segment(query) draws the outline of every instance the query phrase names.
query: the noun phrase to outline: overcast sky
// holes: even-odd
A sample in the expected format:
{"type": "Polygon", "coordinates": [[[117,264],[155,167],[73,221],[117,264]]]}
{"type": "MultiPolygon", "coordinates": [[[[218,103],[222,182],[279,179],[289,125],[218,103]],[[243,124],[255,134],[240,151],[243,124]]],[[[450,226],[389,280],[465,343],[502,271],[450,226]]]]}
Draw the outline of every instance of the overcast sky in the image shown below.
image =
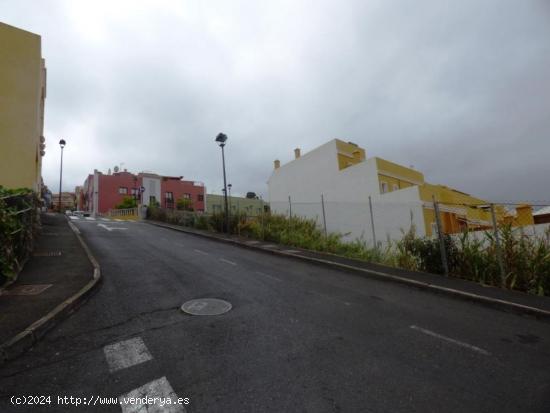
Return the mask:
{"type": "Polygon", "coordinates": [[[133,172],[145,170],[204,182],[209,192],[219,193],[222,187],[221,154],[213,139],[221,131],[229,136],[226,153],[228,176],[235,193],[256,192],[265,196],[274,158],[284,163],[292,159],[295,146],[306,152],[335,137],[355,142],[367,149],[367,156],[379,156],[423,171],[428,182],[445,184],[489,200],[550,200],[550,0],[539,0],[267,1],[48,1],[0,0],[0,21],[41,35],[48,72],[45,133],[47,145],[42,174],[47,185],[57,193],[59,168],[59,138],[67,139],[64,161],[64,190],[73,190],[96,168],[105,172],[117,164],[133,172]]]}

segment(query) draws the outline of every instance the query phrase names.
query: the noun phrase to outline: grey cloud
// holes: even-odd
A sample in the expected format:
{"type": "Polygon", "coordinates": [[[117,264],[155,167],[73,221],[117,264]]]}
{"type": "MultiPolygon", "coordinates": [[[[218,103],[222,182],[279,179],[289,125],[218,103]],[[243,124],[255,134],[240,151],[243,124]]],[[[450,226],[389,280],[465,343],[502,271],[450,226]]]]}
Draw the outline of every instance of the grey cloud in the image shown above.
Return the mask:
{"type": "Polygon", "coordinates": [[[238,194],[251,190],[265,195],[273,159],[291,160],[295,146],[308,151],[336,136],[365,146],[369,156],[380,156],[421,170],[431,182],[447,184],[478,196],[498,200],[550,200],[548,154],[550,150],[550,8],[544,0],[518,3],[514,0],[393,2],[232,2],[146,3],[108,8],[106,3],[84,3],[91,21],[75,2],[28,2],[0,0],[0,20],[42,34],[49,73],[49,93],[46,112],[48,150],[43,173],[47,183],[55,189],[58,171],[57,137],[63,134],[68,139],[65,179],[68,189],[80,183],[93,168],[105,169],[121,162],[130,170],[149,170],[204,181],[210,191],[219,193],[222,186],[220,152],[213,140],[220,130],[228,134],[227,156],[229,179],[238,194]]]}

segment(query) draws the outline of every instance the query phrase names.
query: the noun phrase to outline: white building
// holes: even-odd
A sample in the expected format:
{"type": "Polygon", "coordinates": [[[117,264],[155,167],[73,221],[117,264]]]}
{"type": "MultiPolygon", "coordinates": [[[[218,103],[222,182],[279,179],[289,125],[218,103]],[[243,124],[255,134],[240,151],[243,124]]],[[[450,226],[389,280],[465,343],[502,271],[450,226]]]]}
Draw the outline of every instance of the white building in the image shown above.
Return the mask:
{"type": "Polygon", "coordinates": [[[295,150],[295,159],[281,167],[279,160],[275,161],[275,168],[268,182],[269,200],[272,212],[288,215],[291,211],[293,216],[301,216],[317,220],[318,226],[323,227],[323,206],[320,198],[323,197],[327,231],[343,234],[345,240],[361,239],[372,245],[373,237],[369,204],[369,197],[371,198],[372,210],[376,240],[383,243],[389,238],[400,239],[413,223],[419,236],[425,235],[424,204],[420,197],[419,185],[425,184],[423,174],[411,168],[407,168],[376,157],[366,159],[364,150],[355,144],[335,139],[301,156],[299,148],[295,150]]]}

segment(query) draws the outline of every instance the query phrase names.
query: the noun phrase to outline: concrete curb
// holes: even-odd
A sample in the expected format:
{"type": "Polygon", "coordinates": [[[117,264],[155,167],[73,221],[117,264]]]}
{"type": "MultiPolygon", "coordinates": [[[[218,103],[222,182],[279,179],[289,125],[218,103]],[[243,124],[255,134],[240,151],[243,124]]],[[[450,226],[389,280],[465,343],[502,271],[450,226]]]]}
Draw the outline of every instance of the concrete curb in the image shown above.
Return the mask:
{"type": "Polygon", "coordinates": [[[80,235],[80,232],[72,222],[67,223],[76,236],[84,250],[94,269],[91,282],[90,281],[76,293],[64,301],[44,316],[30,325],[11,339],[5,342],[0,345],[0,365],[21,355],[35,344],[51,329],[61,322],[62,320],[75,311],[86,301],[97,288],[102,280],[101,275],[100,267],[97,261],[93,256],[89,248],[80,235]]]}
{"type": "Polygon", "coordinates": [[[264,248],[260,246],[249,244],[233,239],[193,231],[161,223],[149,221],[142,221],[149,224],[190,234],[235,245],[246,248],[296,259],[334,268],[349,272],[358,273],[364,276],[402,284],[433,292],[450,296],[463,300],[472,301],[501,310],[514,313],[533,316],[540,319],[550,320],[550,311],[509,301],[471,293],[464,291],[432,284],[374,270],[362,268],[323,259],[303,256],[272,249],[264,248]]]}

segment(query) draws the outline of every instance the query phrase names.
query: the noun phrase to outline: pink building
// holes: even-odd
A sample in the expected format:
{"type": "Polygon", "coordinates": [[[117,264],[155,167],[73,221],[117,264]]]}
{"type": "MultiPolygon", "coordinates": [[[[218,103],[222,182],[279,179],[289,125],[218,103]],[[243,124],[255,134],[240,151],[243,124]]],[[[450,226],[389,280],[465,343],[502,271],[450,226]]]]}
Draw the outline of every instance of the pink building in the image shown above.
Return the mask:
{"type": "Polygon", "coordinates": [[[162,176],[151,173],[140,173],[136,175],[126,171],[109,174],[103,174],[95,169],[94,174],[89,175],[84,183],[78,207],[83,210],[101,214],[106,213],[122,202],[125,197],[134,197],[143,205],[148,206],[157,202],[162,208],[175,208],[177,200],[183,198],[191,199],[194,211],[204,211],[205,205],[205,186],[199,182],[183,180],[181,176],[177,177],[162,176]]]}

